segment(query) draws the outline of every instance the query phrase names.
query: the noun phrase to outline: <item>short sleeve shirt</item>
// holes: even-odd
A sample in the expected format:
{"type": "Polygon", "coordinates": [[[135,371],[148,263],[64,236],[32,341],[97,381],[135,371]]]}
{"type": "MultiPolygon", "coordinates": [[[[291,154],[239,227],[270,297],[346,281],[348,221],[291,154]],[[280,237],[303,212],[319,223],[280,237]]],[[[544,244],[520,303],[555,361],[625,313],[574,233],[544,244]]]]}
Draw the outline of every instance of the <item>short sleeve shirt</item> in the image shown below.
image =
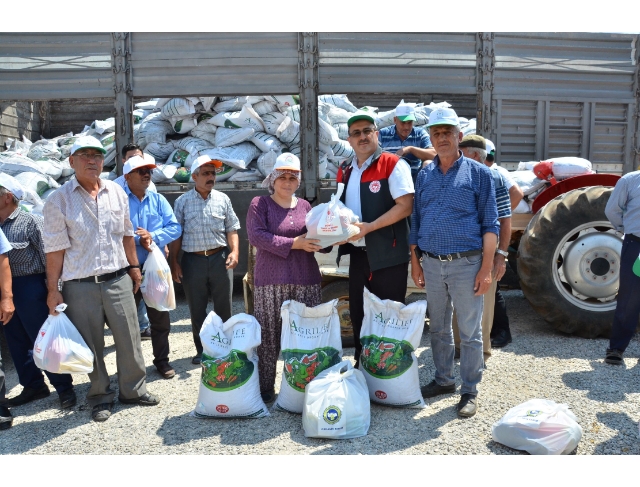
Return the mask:
{"type": "Polygon", "coordinates": [[[227,246],[226,234],[240,229],[240,223],[234,211],[229,197],[225,194],[214,189],[208,194],[206,201],[194,188],[179,197],[174,204],[174,212],[177,220],[183,229],[182,240],[182,249],[187,252],[198,252],[227,246]]]}
{"type": "Polygon", "coordinates": [[[12,251],[12,247],[4,234],[0,228],[0,254],[7,254],[11,249],[12,251]]]}

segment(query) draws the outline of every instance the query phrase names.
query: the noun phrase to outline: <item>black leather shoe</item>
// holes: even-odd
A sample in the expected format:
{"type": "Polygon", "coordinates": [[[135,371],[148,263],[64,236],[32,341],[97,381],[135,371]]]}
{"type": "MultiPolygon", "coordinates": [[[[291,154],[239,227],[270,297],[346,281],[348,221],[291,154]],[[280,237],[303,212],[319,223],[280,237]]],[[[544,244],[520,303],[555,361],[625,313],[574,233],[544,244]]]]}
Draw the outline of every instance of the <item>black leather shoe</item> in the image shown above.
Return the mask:
{"type": "Polygon", "coordinates": [[[141,339],[142,340],[151,340],[151,332],[149,327],[142,332],[140,333],[141,339]]]}
{"type": "Polygon", "coordinates": [[[92,417],[93,421],[99,422],[103,422],[107,420],[111,415],[111,411],[113,407],[113,403],[103,403],[97,405],[92,408],[92,417]]]}
{"type": "Polygon", "coordinates": [[[49,389],[45,383],[41,388],[37,389],[32,388],[28,387],[24,387],[19,395],[7,400],[7,406],[13,407],[23,405],[33,401],[47,397],[50,395],[49,389]]]}
{"type": "Polygon", "coordinates": [[[154,406],[159,404],[160,400],[155,396],[147,392],[142,396],[136,398],[130,399],[126,399],[119,397],[117,398],[121,403],[128,404],[137,404],[145,406],[154,406]]]}
{"type": "Polygon", "coordinates": [[[263,401],[267,404],[273,402],[275,399],[275,389],[270,390],[272,391],[261,393],[261,397],[263,401]]]}
{"type": "Polygon", "coordinates": [[[496,336],[491,339],[491,348],[501,348],[512,342],[512,338],[510,332],[506,330],[500,330],[496,336]]]}
{"type": "Polygon", "coordinates": [[[475,395],[468,393],[462,395],[457,407],[458,412],[458,416],[463,417],[471,417],[476,414],[477,410],[477,398],[475,395]]]}
{"type": "Polygon", "coordinates": [[[75,392],[73,388],[64,391],[59,394],[60,406],[61,409],[65,409],[74,407],[77,402],[77,398],[75,392]]]}
{"type": "Polygon", "coordinates": [[[197,353],[192,359],[191,363],[195,365],[197,365],[201,363],[201,359],[202,355],[201,353],[197,353]]]}
{"type": "Polygon", "coordinates": [[[10,411],[6,406],[0,405],[0,430],[4,430],[9,429],[12,425],[13,418],[10,411]]]}
{"type": "Polygon", "coordinates": [[[444,386],[440,385],[434,380],[425,386],[421,388],[421,393],[423,398],[429,398],[444,394],[452,393],[455,392],[456,386],[455,384],[444,386]]]}

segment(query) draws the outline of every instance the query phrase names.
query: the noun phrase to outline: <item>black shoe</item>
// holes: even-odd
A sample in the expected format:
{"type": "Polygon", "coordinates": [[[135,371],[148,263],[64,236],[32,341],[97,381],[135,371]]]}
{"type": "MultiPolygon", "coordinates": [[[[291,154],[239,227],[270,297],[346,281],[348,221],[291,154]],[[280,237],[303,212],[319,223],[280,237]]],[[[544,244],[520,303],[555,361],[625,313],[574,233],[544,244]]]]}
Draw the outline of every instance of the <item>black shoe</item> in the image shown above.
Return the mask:
{"type": "Polygon", "coordinates": [[[261,393],[261,397],[265,404],[273,402],[275,399],[275,388],[270,391],[265,393],[261,393]]]}
{"type": "Polygon", "coordinates": [[[170,366],[168,362],[162,362],[157,365],[156,368],[159,374],[165,379],[169,379],[173,378],[176,374],[175,375],[175,370],[170,366]]]}
{"type": "Polygon", "coordinates": [[[74,407],[77,402],[77,398],[75,392],[73,388],[72,388],[59,393],[60,407],[61,409],[65,409],[74,407]]]}
{"type": "Polygon", "coordinates": [[[429,398],[444,394],[453,393],[455,392],[456,386],[455,384],[444,386],[440,385],[434,380],[425,386],[421,388],[421,393],[423,398],[429,398]]]}
{"type": "Polygon", "coordinates": [[[97,405],[92,408],[92,417],[93,421],[99,422],[103,422],[107,420],[111,416],[111,412],[113,407],[113,403],[103,403],[97,405]]]}
{"type": "Polygon", "coordinates": [[[615,349],[609,349],[609,347],[606,351],[605,362],[609,364],[616,365],[621,365],[624,363],[623,356],[623,352],[619,350],[615,349]]]}
{"type": "Polygon", "coordinates": [[[147,392],[142,396],[136,398],[130,399],[126,399],[119,397],[117,398],[121,403],[128,404],[137,404],[145,406],[154,406],[159,404],[160,400],[155,396],[147,392]]]}
{"type": "Polygon", "coordinates": [[[458,416],[463,417],[471,417],[476,414],[477,410],[477,398],[475,395],[468,393],[462,394],[461,398],[457,406],[458,416]]]}
{"type": "Polygon", "coordinates": [[[7,400],[7,406],[13,407],[23,405],[35,400],[41,399],[50,396],[50,391],[45,383],[41,388],[37,389],[32,388],[28,387],[24,387],[22,391],[19,395],[7,400]]]}
{"type": "Polygon", "coordinates": [[[197,365],[201,363],[201,361],[202,353],[197,353],[192,359],[191,363],[195,365],[197,365]]]}
{"type": "Polygon", "coordinates": [[[141,340],[151,340],[151,332],[149,327],[142,332],[140,334],[141,340]]]}
{"type": "Polygon", "coordinates": [[[6,406],[0,405],[0,430],[4,430],[9,429],[12,425],[13,418],[10,411],[6,406]]]}
{"type": "Polygon", "coordinates": [[[491,337],[491,348],[501,348],[512,342],[512,338],[510,332],[506,330],[500,330],[495,337],[491,337]]]}

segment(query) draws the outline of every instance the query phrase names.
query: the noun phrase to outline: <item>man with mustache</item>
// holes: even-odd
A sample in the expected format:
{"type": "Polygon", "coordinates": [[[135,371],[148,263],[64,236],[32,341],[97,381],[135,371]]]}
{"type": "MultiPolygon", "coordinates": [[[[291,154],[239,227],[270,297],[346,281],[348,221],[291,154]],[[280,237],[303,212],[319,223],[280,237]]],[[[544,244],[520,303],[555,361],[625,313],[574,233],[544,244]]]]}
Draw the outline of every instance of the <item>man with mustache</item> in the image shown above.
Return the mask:
{"type": "MultiPolygon", "coordinates": [[[[180,236],[182,229],[178,223],[169,203],[164,196],[149,190],[152,171],[156,166],[152,158],[147,155],[143,157],[137,155],[127,159],[123,169],[125,181],[124,191],[128,195],[129,203],[130,219],[135,230],[134,238],[139,263],[142,267],[152,249],[150,244],[155,243],[160,249],[180,236]]],[[[154,358],[154,365],[163,378],[169,379],[175,376],[175,372],[169,364],[169,345],[170,317],[168,311],[160,311],[150,306],[146,308],[150,323],[150,332],[154,358]]],[[[136,304],[140,310],[140,304],[143,300],[142,294],[139,289],[135,294],[136,304]]]]}
{"type": "Polygon", "coordinates": [[[414,189],[410,168],[405,160],[394,154],[383,152],[378,143],[378,134],[373,117],[368,112],[358,112],[348,119],[349,136],[348,140],[355,153],[353,158],[344,162],[338,170],[337,182],[346,184],[341,200],[360,218],[360,232],[347,243],[339,246],[338,261],[342,255],[350,254],[349,279],[349,299],[350,315],[354,333],[356,366],[358,366],[361,352],[360,333],[364,316],[363,291],[365,287],[381,299],[389,299],[404,303],[407,285],[408,265],[410,259],[408,242],[409,228],[407,218],[411,213],[414,189]]]}
{"type": "Polygon", "coordinates": [[[192,364],[200,364],[203,349],[199,334],[206,315],[209,298],[213,300],[214,310],[224,322],[231,318],[233,278],[233,269],[238,265],[239,245],[238,231],[240,224],[228,196],[214,189],[217,169],[222,167],[222,162],[201,154],[191,165],[191,175],[196,187],[177,198],[174,207],[175,215],[183,230],[182,236],[170,244],[170,258],[173,279],[183,285],[190,312],[193,337],[197,352],[192,360],[192,364]],[[180,249],[184,251],[181,263],[177,262],[180,249]]]}
{"type": "Polygon", "coordinates": [[[459,417],[471,417],[477,412],[477,385],[481,380],[484,366],[481,327],[483,296],[489,289],[492,282],[491,275],[499,230],[494,180],[489,168],[463,156],[458,146],[462,138],[457,115],[453,109],[439,108],[431,113],[428,126],[432,143],[437,152],[435,159],[418,174],[410,237],[413,280],[418,287],[426,289],[430,312],[430,329],[433,359],[436,370],[435,379],[421,389],[423,397],[428,398],[455,392],[454,341],[452,330],[452,312],[455,305],[461,341],[460,375],[462,380],[461,397],[457,407],[459,417]]]}

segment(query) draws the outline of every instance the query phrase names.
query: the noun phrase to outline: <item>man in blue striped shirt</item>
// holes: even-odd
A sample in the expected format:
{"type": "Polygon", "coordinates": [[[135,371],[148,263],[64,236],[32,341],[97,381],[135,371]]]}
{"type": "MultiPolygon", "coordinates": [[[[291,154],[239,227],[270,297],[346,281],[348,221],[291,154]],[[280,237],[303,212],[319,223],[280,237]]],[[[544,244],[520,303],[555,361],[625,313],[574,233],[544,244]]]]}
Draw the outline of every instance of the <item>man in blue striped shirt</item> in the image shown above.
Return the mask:
{"type": "Polygon", "coordinates": [[[412,277],[417,287],[426,288],[430,311],[431,343],[436,372],[435,379],[421,390],[424,397],[429,398],[442,394],[455,392],[454,343],[452,328],[452,310],[456,308],[461,339],[460,373],[462,381],[461,398],[457,408],[460,417],[472,417],[477,411],[477,384],[482,380],[483,360],[481,325],[483,297],[492,283],[491,275],[499,230],[498,217],[493,177],[489,168],[463,156],[458,147],[462,137],[456,112],[449,108],[438,108],[431,113],[429,127],[430,136],[437,153],[433,163],[426,166],[418,173],[409,241],[412,253],[412,277]],[[418,256],[423,251],[422,266],[418,256]]]}
{"type": "Polygon", "coordinates": [[[393,153],[406,160],[410,167],[413,180],[415,184],[417,175],[422,166],[424,160],[430,160],[434,158],[436,153],[432,146],[429,136],[423,128],[412,127],[415,120],[415,111],[412,105],[401,103],[396,107],[394,121],[394,125],[380,129],[378,137],[380,147],[386,152],[393,153]]]}

